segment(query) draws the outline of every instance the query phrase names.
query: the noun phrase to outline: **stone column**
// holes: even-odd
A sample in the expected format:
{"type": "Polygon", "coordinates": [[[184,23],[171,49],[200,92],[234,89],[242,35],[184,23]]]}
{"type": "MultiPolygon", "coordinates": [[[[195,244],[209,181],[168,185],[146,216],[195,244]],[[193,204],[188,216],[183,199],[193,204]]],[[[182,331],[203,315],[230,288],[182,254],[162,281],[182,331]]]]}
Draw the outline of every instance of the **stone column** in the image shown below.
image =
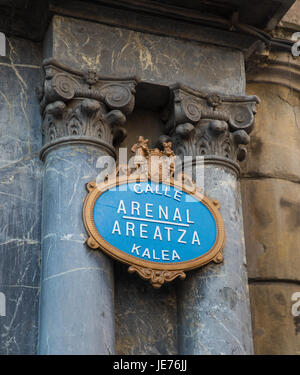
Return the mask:
{"type": "Polygon", "coordinates": [[[95,71],[90,70],[85,73],[74,71],[61,65],[54,60],[49,60],[44,63],[45,73],[44,86],[40,93],[41,108],[43,116],[42,128],[44,143],[40,156],[44,160],[43,203],[41,290],[39,324],[39,354],[114,354],[114,286],[112,262],[104,253],[91,251],[85,243],[87,236],[83,223],[82,214],[83,201],[87,193],[86,183],[96,178],[96,162],[99,157],[107,155],[115,156],[114,144],[123,139],[126,131],[118,126],[126,120],[125,115],[132,111],[134,104],[134,90],[135,82],[131,80],[100,80],[95,71]]]}
{"type": "Polygon", "coordinates": [[[244,207],[245,236],[247,253],[251,304],[253,315],[253,331],[255,354],[300,354],[300,317],[293,313],[293,306],[298,299],[296,293],[300,292],[300,188],[300,65],[299,57],[294,59],[290,52],[277,52],[256,55],[249,63],[247,91],[257,93],[263,101],[257,116],[257,125],[253,133],[249,151],[251,156],[244,165],[241,183],[244,207]]]}
{"type": "Polygon", "coordinates": [[[41,59],[39,46],[35,43],[16,38],[10,38],[6,40],[8,45],[7,57],[0,57],[0,185],[0,292],[4,294],[6,302],[5,316],[0,316],[0,355],[12,354],[17,355],[36,354],[37,330],[37,318],[39,294],[39,278],[41,195],[41,173],[38,155],[41,145],[39,104],[33,89],[40,80],[40,69],[41,59]]]}
{"type": "Polygon", "coordinates": [[[238,183],[239,167],[236,160],[242,161],[246,155],[245,145],[249,143],[249,136],[254,124],[255,105],[259,102],[257,97],[231,96],[216,94],[208,94],[183,87],[175,87],[173,91],[173,96],[169,118],[166,127],[168,133],[173,142],[175,153],[181,157],[188,156],[193,156],[193,178],[197,178],[197,156],[204,156],[204,194],[219,201],[226,231],[226,245],[224,249],[224,261],[218,264],[211,263],[196,271],[189,272],[185,281],[178,283],[178,326],[179,354],[249,354],[253,352],[252,345],[251,318],[249,304],[242,211],[239,182],[238,183]]]}

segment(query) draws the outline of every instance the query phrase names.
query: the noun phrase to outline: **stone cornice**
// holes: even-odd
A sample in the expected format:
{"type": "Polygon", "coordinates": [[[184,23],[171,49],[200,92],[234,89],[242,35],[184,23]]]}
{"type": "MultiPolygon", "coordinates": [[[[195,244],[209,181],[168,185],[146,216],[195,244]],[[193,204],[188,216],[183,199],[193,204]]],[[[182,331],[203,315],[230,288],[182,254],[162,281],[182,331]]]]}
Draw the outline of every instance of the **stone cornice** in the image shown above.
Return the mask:
{"type": "Polygon", "coordinates": [[[126,121],[126,116],[133,111],[135,88],[137,81],[136,77],[127,77],[123,78],[109,77],[101,78],[95,70],[88,70],[84,72],[76,71],[59,63],[53,59],[44,61],[45,76],[43,86],[37,90],[43,118],[42,132],[43,136],[43,147],[41,151],[42,160],[46,152],[65,143],[78,144],[94,144],[106,149],[109,153],[114,154],[114,145],[122,141],[126,135],[126,130],[120,126],[126,121]]]}
{"type": "Polygon", "coordinates": [[[246,52],[251,46],[255,40],[260,40],[265,42],[267,46],[283,49],[289,48],[289,41],[282,38],[274,38],[265,31],[273,30],[285,13],[291,6],[295,0],[274,0],[253,4],[246,0],[240,0],[238,5],[229,0],[197,2],[188,5],[183,1],[176,4],[170,4],[170,2],[145,0],[106,0],[99,1],[77,0],[45,0],[41,1],[31,0],[18,0],[18,5],[12,0],[0,0],[0,31],[6,33],[7,36],[17,36],[37,41],[42,41],[52,16],[61,15],[103,23],[161,35],[170,35],[176,37],[235,48],[246,52]],[[255,5],[255,12],[251,11],[255,5]]]}
{"type": "Polygon", "coordinates": [[[249,143],[250,139],[249,135],[253,129],[254,123],[254,116],[256,112],[256,104],[260,103],[257,96],[229,96],[218,93],[206,93],[199,91],[192,90],[186,87],[177,85],[172,88],[172,94],[169,106],[164,115],[165,127],[165,131],[166,135],[160,138],[161,142],[171,138],[174,145],[175,153],[182,158],[185,156],[203,156],[209,163],[226,165],[230,165],[237,173],[239,169],[237,162],[245,159],[247,152],[245,146],[249,143]]]}
{"type": "MultiPolygon", "coordinates": [[[[97,5],[80,1],[69,0],[62,3],[58,0],[53,0],[50,5],[50,9],[53,14],[78,18],[106,24],[119,27],[129,28],[134,30],[143,32],[176,37],[194,41],[217,45],[242,50],[246,57],[257,41],[263,41],[269,48],[290,49],[290,41],[282,38],[274,38],[268,33],[259,28],[258,24],[249,23],[249,11],[251,7],[250,3],[247,4],[248,10],[241,11],[242,5],[239,13],[234,6],[228,13],[226,17],[216,13],[216,2],[213,3],[212,12],[208,14],[196,8],[195,9],[183,6],[180,7],[169,4],[162,4],[162,2],[155,4],[151,1],[125,1],[120,2],[104,1],[97,5]],[[160,22],[163,16],[164,22],[160,22]],[[137,12],[139,16],[136,17],[137,12]]],[[[283,7],[273,18],[268,10],[266,19],[270,25],[270,30],[274,27],[284,13],[283,7]]],[[[294,0],[290,0],[290,4],[285,4],[286,10],[292,4],[294,0]]]]}

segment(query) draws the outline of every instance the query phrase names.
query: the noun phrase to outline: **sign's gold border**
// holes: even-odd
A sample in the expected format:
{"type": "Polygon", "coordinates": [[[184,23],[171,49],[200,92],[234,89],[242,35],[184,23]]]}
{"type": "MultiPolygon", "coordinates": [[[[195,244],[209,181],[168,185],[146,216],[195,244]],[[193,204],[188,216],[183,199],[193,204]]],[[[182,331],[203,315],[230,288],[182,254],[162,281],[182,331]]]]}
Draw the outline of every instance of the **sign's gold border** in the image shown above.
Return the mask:
{"type": "Polygon", "coordinates": [[[212,261],[219,263],[223,261],[223,256],[222,251],[225,244],[225,231],[223,219],[219,211],[220,206],[218,201],[209,199],[203,195],[196,189],[192,193],[179,184],[173,178],[168,182],[162,180],[156,181],[176,188],[192,196],[206,206],[214,217],[217,228],[217,235],[216,240],[212,248],[205,254],[195,259],[181,262],[171,263],[162,263],[142,260],[127,254],[107,242],[99,233],[94,223],[93,214],[95,204],[100,195],[111,188],[118,185],[127,184],[134,182],[146,182],[152,179],[144,178],[137,179],[136,176],[121,176],[110,182],[108,181],[99,185],[95,182],[91,182],[87,184],[89,192],[84,202],[83,211],[83,218],[86,229],[90,237],[87,242],[90,247],[94,249],[100,248],[106,253],[115,259],[131,266],[129,269],[130,273],[136,271],[145,279],[150,279],[154,286],[158,287],[165,281],[170,281],[179,276],[182,278],[186,277],[183,271],[191,270],[202,266],[212,261]],[[153,278],[157,279],[158,275],[160,278],[158,282],[153,281],[153,278]]]}

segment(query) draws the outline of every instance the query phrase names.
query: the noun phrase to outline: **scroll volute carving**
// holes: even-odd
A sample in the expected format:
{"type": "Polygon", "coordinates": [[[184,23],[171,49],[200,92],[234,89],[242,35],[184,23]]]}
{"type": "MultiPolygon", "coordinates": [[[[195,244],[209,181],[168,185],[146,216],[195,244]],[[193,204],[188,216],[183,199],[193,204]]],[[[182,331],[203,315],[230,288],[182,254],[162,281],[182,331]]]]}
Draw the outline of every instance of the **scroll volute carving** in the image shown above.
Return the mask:
{"type": "Polygon", "coordinates": [[[234,162],[244,160],[247,153],[245,146],[249,143],[250,139],[249,135],[253,129],[256,110],[256,105],[260,100],[255,96],[228,96],[217,94],[205,93],[181,87],[176,87],[172,89],[172,96],[165,120],[165,129],[167,136],[162,137],[161,140],[172,139],[176,153],[182,157],[186,155],[196,156],[200,155],[224,158],[234,162]]]}
{"type": "Polygon", "coordinates": [[[135,87],[137,82],[134,78],[118,79],[111,78],[105,80],[101,79],[95,70],[89,70],[85,72],[80,72],[64,66],[53,60],[44,61],[45,77],[43,87],[38,89],[38,96],[40,100],[41,111],[43,118],[42,132],[44,137],[44,147],[62,138],[66,139],[71,138],[87,137],[100,140],[105,143],[112,146],[122,141],[126,135],[126,131],[122,126],[126,120],[126,116],[133,111],[135,100],[135,87]]]}

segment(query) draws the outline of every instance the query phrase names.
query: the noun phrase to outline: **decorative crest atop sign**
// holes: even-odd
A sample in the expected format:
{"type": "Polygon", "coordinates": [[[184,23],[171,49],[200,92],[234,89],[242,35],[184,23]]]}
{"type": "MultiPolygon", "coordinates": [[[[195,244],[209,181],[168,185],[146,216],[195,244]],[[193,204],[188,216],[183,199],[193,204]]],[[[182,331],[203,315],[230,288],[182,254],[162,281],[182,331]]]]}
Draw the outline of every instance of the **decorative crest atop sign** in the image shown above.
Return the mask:
{"type": "Polygon", "coordinates": [[[127,165],[119,165],[115,172],[109,175],[103,183],[99,184],[93,181],[86,185],[89,193],[85,200],[83,211],[84,222],[89,236],[86,244],[93,249],[101,249],[114,258],[129,265],[129,273],[137,272],[143,279],[149,280],[154,287],[158,288],[166,282],[171,281],[178,277],[183,279],[187,276],[184,271],[194,269],[213,261],[218,264],[223,261],[222,249],[225,243],[225,231],[223,221],[219,211],[219,201],[208,199],[197,189],[191,178],[183,173],[175,174],[175,163],[176,157],[173,151],[171,142],[163,142],[163,151],[158,148],[148,149],[149,140],[140,136],[137,143],[132,146],[131,150],[134,154],[134,168],[127,165]]]}
{"type": "Polygon", "coordinates": [[[172,146],[172,142],[162,142],[163,150],[162,152],[159,148],[149,149],[148,146],[149,139],[144,139],[144,136],[139,136],[138,142],[132,146],[131,150],[135,155],[134,162],[136,166],[136,170],[143,174],[148,174],[148,179],[159,180],[163,180],[169,177],[173,177],[175,169],[175,154],[171,148],[172,146]]]}

